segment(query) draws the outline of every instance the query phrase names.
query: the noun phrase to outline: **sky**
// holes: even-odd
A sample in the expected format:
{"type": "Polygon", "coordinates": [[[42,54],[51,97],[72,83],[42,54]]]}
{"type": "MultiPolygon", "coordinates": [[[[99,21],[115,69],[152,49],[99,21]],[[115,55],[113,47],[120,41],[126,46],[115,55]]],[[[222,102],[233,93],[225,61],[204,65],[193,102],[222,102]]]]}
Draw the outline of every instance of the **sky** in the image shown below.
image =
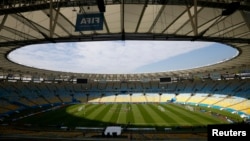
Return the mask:
{"type": "Polygon", "coordinates": [[[227,60],[238,55],[238,50],[220,43],[208,42],[186,41],[96,41],[94,42],[62,43],[38,44],[25,46],[15,50],[8,55],[8,58],[12,61],[20,64],[37,68],[58,71],[80,73],[120,74],[124,73],[128,74],[133,73],[143,73],[160,72],[187,69],[210,65],[227,60]]]}

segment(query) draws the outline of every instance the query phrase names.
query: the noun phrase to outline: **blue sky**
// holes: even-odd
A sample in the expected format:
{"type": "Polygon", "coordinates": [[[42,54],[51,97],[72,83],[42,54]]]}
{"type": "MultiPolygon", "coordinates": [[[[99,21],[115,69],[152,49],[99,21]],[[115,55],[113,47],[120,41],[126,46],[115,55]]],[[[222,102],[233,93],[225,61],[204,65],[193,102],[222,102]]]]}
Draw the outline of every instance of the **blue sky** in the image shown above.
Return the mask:
{"type": "Polygon", "coordinates": [[[199,67],[224,61],[237,55],[238,54],[237,50],[222,44],[210,42],[173,41],[172,41],[97,41],[93,42],[65,43],[31,45],[20,48],[12,52],[8,56],[8,58],[13,61],[20,64],[38,68],[58,71],[82,73],[100,73],[104,74],[121,73],[138,73],[157,72],[179,70],[199,67]]]}

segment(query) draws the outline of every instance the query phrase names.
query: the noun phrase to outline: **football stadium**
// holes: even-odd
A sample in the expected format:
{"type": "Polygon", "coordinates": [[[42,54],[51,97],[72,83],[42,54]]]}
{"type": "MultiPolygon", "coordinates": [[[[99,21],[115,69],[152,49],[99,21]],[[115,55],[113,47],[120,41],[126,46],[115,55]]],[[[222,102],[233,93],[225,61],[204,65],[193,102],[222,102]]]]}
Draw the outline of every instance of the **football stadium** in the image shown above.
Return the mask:
{"type": "MultiPolygon", "coordinates": [[[[112,140],[117,141],[128,140],[135,141],[142,140],[199,141],[207,140],[210,135],[210,128],[222,125],[237,125],[238,133],[248,137],[250,116],[250,0],[244,0],[105,0],[0,0],[0,7],[0,130],[0,140],[96,140],[112,140]],[[221,56],[228,54],[228,50],[210,51],[206,59],[200,53],[179,61],[181,68],[170,68],[176,64],[167,63],[163,60],[168,56],[174,60],[174,56],[191,52],[191,49],[200,48],[199,44],[213,45],[217,49],[221,46],[234,50],[234,55],[209,63],[196,66],[191,65],[199,60],[214,59],[214,54],[221,56]],[[153,65],[141,64],[140,68],[149,68],[145,71],[126,71],[141,61],[149,60],[153,65]],[[128,44],[132,44],[133,51],[123,49],[121,54],[115,51],[121,46],[126,49],[128,44]],[[84,49],[85,45],[91,48],[100,47],[104,50],[99,52],[93,49],[84,49]],[[167,42],[174,42],[172,50],[167,51],[167,42]],[[80,51],[90,54],[89,62],[85,61],[87,54],[81,55],[80,51]],[[46,62],[48,56],[59,57],[53,60],[46,62]],[[110,60],[105,60],[104,56],[111,53],[110,60]],[[50,62],[59,62],[60,60],[64,63],[56,65],[50,62]],[[26,53],[17,51],[30,48],[26,53]],[[57,46],[62,44],[67,48],[62,49],[57,46]],[[160,66],[161,70],[155,70],[156,64],[160,66]],[[113,71],[117,65],[120,71],[113,71]],[[82,66],[78,71],[74,71],[78,66],[82,66]],[[57,53],[51,48],[60,49],[57,53]],[[112,64],[113,60],[118,60],[116,64],[112,64]],[[78,46],[72,43],[83,43],[78,46]],[[75,61],[71,61],[72,58],[79,58],[75,61]],[[102,61],[99,67],[97,60],[102,61]],[[94,66],[94,69],[84,70],[94,66]],[[184,47],[177,50],[177,46],[184,47]],[[125,60],[132,56],[132,60],[125,60]],[[159,45],[163,50],[159,51],[159,45]],[[177,51],[183,51],[178,55],[177,51]],[[107,41],[112,43],[106,45],[107,41]],[[65,66],[72,63],[72,66],[65,66]],[[192,47],[189,43],[194,43],[192,47]],[[116,46],[111,48],[111,44],[116,46]],[[171,66],[168,70],[166,66],[171,66]],[[153,48],[147,49],[148,46],[153,48]]],[[[219,135],[214,130],[212,134],[219,135]]]]}

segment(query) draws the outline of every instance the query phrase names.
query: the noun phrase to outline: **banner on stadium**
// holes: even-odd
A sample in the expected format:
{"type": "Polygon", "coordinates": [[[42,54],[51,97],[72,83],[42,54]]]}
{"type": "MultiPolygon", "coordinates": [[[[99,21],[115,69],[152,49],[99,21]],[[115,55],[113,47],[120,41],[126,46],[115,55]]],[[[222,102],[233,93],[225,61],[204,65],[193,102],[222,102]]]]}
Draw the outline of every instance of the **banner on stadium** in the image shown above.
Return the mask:
{"type": "Polygon", "coordinates": [[[76,24],[75,27],[75,31],[88,31],[99,30],[103,30],[103,25],[104,17],[103,13],[86,13],[84,14],[77,14],[76,24]]]}

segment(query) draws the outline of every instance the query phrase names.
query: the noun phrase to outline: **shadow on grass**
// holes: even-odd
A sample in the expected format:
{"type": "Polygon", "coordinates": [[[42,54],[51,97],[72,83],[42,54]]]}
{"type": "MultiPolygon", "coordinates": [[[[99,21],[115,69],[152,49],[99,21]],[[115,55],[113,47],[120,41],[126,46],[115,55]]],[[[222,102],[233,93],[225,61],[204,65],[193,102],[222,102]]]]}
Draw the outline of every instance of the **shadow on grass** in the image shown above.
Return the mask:
{"type": "MultiPolygon", "coordinates": [[[[144,125],[139,125],[130,122],[122,124],[119,124],[111,122],[105,122],[98,120],[89,119],[84,116],[78,115],[80,116],[75,116],[74,114],[70,113],[67,112],[67,109],[73,105],[66,105],[44,112],[37,112],[38,110],[36,109],[32,112],[36,111],[36,114],[31,114],[33,115],[29,116],[26,115],[30,113],[26,111],[25,112],[26,116],[21,113],[19,113],[22,118],[14,121],[10,119],[4,121],[6,122],[10,125],[12,125],[16,127],[24,128],[36,130],[58,130],[58,129],[66,131],[74,130],[78,129],[83,130],[95,130],[102,131],[108,126],[121,126],[124,130],[125,131],[129,129],[131,130],[133,128],[138,128],[137,131],[144,131],[142,132],[149,131],[149,132],[156,131],[169,131],[167,130],[176,131],[196,131],[198,130],[202,132],[206,132],[206,126],[166,126],[144,125]]],[[[14,116],[16,117],[19,115],[17,114],[14,116]]]]}

